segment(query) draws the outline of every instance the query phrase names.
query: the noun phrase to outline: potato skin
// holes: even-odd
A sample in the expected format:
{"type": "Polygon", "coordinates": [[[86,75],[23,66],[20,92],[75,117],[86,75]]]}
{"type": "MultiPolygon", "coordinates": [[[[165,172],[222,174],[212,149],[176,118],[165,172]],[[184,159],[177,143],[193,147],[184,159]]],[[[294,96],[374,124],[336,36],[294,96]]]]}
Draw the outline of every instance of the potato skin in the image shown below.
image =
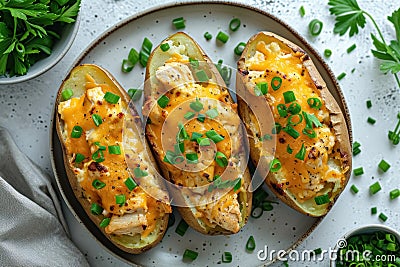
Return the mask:
{"type": "MultiPolygon", "coordinates": [[[[192,58],[202,59],[206,63],[209,68],[210,72],[217,84],[225,86],[225,83],[215,66],[211,60],[197,43],[188,35],[182,32],[179,32],[165,39],[170,40],[179,41],[189,45],[192,58]]],[[[149,58],[146,70],[146,81],[144,87],[144,101],[151,97],[154,92],[155,94],[153,81],[150,77],[154,77],[155,72],[158,67],[164,64],[165,59],[162,55],[160,45],[155,48],[149,58]]],[[[233,233],[218,226],[216,228],[206,227],[202,226],[189,207],[177,207],[178,210],[182,218],[187,222],[190,227],[203,234],[210,235],[228,235],[233,233]]],[[[251,211],[252,201],[252,192],[250,191],[251,177],[247,167],[243,177],[243,186],[246,190],[245,199],[243,205],[241,228],[246,224],[251,211]]],[[[157,155],[157,146],[155,142],[156,137],[154,132],[148,127],[146,127],[146,136],[150,144],[153,149],[154,155],[164,177],[167,181],[171,181],[172,174],[168,169],[165,164],[157,155]]],[[[170,190],[172,197],[179,203],[184,203],[183,195],[178,193],[174,193],[170,190]]],[[[233,99],[228,92],[228,102],[233,103],[233,99]]],[[[143,109],[145,115],[145,103],[143,109]]]]}
{"type": "MultiPolygon", "coordinates": [[[[349,179],[351,172],[352,159],[350,136],[345,118],[338,104],[327,87],[325,82],[318,71],[311,59],[300,47],[280,36],[270,32],[260,32],[250,38],[238,62],[238,70],[236,80],[236,89],[242,93],[238,95],[238,107],[239,115],[245,123],[248,134],[252,136],[256,131],[251,123],[257,124],[254,113],[242,98],[241,96],[248,94],[250,89],[246,87],[246,82],[248,78],[248,74],[245,66],[246,56],[255,49],[255,45],[260,41],[267,43],[272,40],[283,45],[292,52],[301,53],[301,57],[302,63],[309,73],[312,80],[315,86],[319,91],[322,98],[329,113],[331,123],[336,139],[334,149],[339,149],[341,154],[344,159],[341,166],[343,170],[347,170],[345,181],[342,181],[342,185],[340,191],[328,205],[323,209],[312,212],[302,207],[300,203],[295,201],[288,193],[280,187],[276,177],[270,171],[265,179],[265,182],[278,198],[292,208],[304,214],[314,217],[319,217],[324,215],[330,210],[340,193],[345,187],[349,179]]],[[[264,166],[268,166],[266,162],[260,157],[261,149],[255,146],[254,142],[250,137],[250,156],[255,165],[260,164],[264,166]]]]}
{"type": "MultiPolygon", "coordinates": [[[[157,222],[159,231],[157,234],[157,238],[152,242],[142,247],[134,248],[125,246],[119,242],[114,240],[112,235],[105,233],[104,228],[98,227],[104,216],[96,216],[91,213],[91,205],[88,200],[84,197],[84,191],[78,182],[75,174],[72,169],[71,156],[66,154],[65,141],[63,138],[63,123],[58,112],[58,105],[62,100],[62,96],[61,94],[64,88],[71,88],[74,92],[74,97],[80,96],[85,93],[84,83],[85,79],[85,74],[88,73],[97,81],[102,83],[111,84],[117,89],[123,104],[126,108],[130,100],[129,96],[126,92],[109,72],[99,66],[92,64],[84,64],[75,67],[61,85],[56,98],[56,128],[58,136],[62,146],[64,163],[65,169],[68,179],[76,197],[89,217],[107,238],[117,247],[126,252],[133,254],[139,254],[152,248],[160,242],[164,235],[167,229],[169,216],[167,213],[157,222]]],[[[148,158],[150,161],[152,166],[157,166],[146,142],[144,146],[147,150],[148,158]]],[[[136,110],[132,107],[129,107],[131,112],[135,118],[139,118],[136,110]]],[[[141,123],[140,119],[137,122],[141,128],[141,123]]]]}

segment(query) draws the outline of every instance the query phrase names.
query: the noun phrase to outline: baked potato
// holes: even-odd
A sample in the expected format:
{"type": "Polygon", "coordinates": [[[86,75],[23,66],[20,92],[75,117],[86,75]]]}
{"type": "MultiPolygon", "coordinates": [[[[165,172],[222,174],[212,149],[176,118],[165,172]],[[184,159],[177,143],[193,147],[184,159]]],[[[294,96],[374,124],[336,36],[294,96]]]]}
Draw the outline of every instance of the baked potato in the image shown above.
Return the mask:
{"type": "Polygon", "coordinates": [[[129,105],[130,97],[107,71],[96,65],[85,64],[75,67],[61,86],[57,96],[56,108],[57,114],[56,123],[57,133],[62,145],[65,168],[70,183],[75,195],[90,218],[117,247],[129,253],[138,254],[155,246],[162,238],[167,228],[169,215],[171,208],[164,182],[157,176],[158,172],[153,158],[143,137],[140,118],[133,107],[129,105]]]}
{"type": "Polygon", "coordinates": [[[246,133],[237,113],[237,106],[233,101],[218,71],[211,61],[195,41],[185,33],[179,32],[165,39],[152,53],[147,65],[144,95],[143,116],[147,118],[146,135],[164,176],[168,182],[170,194],[182,217],[192,228],[204,234],[212,235],[237,233],[246,223],[251,210],[250,176],[248,171],[244,137],[246,133]]]}
{"type": "Polygon", "coordinates": [[[265,177],[265,182],[276,195],[285,203],[300,212],[308,215],[317,217],[326,214],[338,196],[345,187],[351,173],[351,145],[346,122],[338,104],[327,88],[324,81],[310,58],[301,48],[287,40],[271,32],[261,32],[250,38],[238,62],[238,70],[236,80],[239,113],[245,124],[249,138],[251,158],[265,177]],[[271,117],[260,113],[259,109],[260,105],[269,105],[271,117]]]}

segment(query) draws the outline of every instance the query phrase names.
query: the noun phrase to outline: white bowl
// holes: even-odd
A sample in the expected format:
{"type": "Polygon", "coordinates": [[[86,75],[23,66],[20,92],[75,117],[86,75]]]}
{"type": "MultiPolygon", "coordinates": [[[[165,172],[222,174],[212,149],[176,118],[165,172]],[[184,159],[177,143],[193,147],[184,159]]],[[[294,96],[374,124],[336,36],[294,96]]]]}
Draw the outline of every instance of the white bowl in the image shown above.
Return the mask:
{"type": "MultiPolygon", "coordinates": [[[[333,251],[339,251],[339,249],[347,246],[347,242],[346,241],[351,237],[355,235],[373,233],[373,232],[380,231],[390,233],[394,235],[398,241],[399,243],[400,241],[400,232],[394,229],[384,225],[376,224],[368,224],[351,230],[341,237],[337,241],[333,251]]],[[[330,263],[330,267],[336,267],[336,259],[332,258],[331,257],[330,263]]]]}
{"type": "Polygon", "coordinates": [[[60,61],[68,51],[72,44],[77,34],[80,22],[80,12],[79,12],[75,22],[66,25],[61,35],[61,39],[57,41],[54,45],[52,52],[49,56],[34,63],[30,68],[26,74],[21,76],[5,77],[4,76],[0,77],[0,85],[11,84],[22,82],[29,80],[38,76],[42,74],[50,69],[60,61]]]}

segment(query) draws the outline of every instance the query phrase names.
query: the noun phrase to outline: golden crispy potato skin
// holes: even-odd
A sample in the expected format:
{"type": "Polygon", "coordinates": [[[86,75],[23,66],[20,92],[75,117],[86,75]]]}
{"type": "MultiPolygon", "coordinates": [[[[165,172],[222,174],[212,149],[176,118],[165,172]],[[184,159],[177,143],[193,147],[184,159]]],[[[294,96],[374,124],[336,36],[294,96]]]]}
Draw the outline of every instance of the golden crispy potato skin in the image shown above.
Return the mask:
{"type": "Polygon", "coordinates": [[[238,94],[238,108],[239,114],[244,122],[250,139],[250,155],[254,163],[267,170],[273,158],[280,160],[282,168],[275,172],[265,172],[265,182],[276,195],[285,203],[299,212],[316,217],[326,214],[346,185],[351,174],[351,146],[347,124],[338,104],[329,91],[324,81],[310,58],[301,48],[287,40],[271,32],[261,32],[250,38],[238,62],[238,69],[236,81],[236,87],[238,94]],[[263,96],[258,96],[255,90],[256,84],[266,82],[268,86],[268,93],[263,96]],[[263,104],[267,103],[271,111],[271,115],[260,118],[257,106],[263,104]],[[313,198],[328,194],[329,202],[318,206],[313,198]],[[290,107],[293,103],[300,104],[301,110],[296,116],[290,111],[290,107]],[[286,102],[283,93],[289,91],[294,92],[295,100],[286,102]],[[317,108],[310,105],[308,101],[313,104],[312,98],[316,98],[321,102],[321,106],[317,108]],[[305,156],[303,160],[296,158],[301,149],[304,144],[305,156]],[[299,137],[292,137],[286,130],[290,127],[298,133],[299,137]],[[276,135],[273,129],[275,121],[283,129],[276,135]],[[307,123],[311,118],[315,118],[320,122],[309,127],[307,123]],[[267,133],[271,140],[258,140],[267,133]],[[266,142],[276,142],[268,148],[264,148],[266,142]],[[322,167],[317,167],[316,161],[322,162],[322,167]],[[290,119],[298,123],[289,123],[288,118],[293,115],[290,119]],[[303,131],[308,126],[308,137],[303,131]],[[280,114],[278,110],[285,110],[280,114]]]}
{"type": "MultiPolygon", "coordinates": [[[[98,66],[90,64],[84,64],[74,68],[69,75],[63,82],[57,94],[56,109],[57,114],[56,121],[56,129],[62,146],[65,169],[71,186],[74,192],[76,197],[92,221],[98,226],[105,216],[101,215],[93,215],[91,212],[91,205],[95,202],[102,204],[115,202],[112,188],[121,187],[122,192],[129,197],[129,192],[125,188],[121,186],[122,182],[108,184],[101,190],[105,190],[104,193],[97,193],[95,189],[91,187],[91,181],[81,180],[78,176],[78,168],[84,169],[85,164],[89,164],[88,170],[92,169],[96,172],[107,172],[118,171],[122,173],[126,170],[119,169],[127,165],[123,154],[120,158],[116,158],[120,155],[108,155],[106,151],[104,152],[105,156],[113,156],[115,160],[121,167],[119,168],[113,167],[112,160],[106,160],[102,163],[97,164],[91,160],[90,150],[84,150],[89,147],[85,139],[80,140],[78,145],[71,142],[69,135],[71,130],[67,128],[68,124],[62,116],[66,116],[61,109],[68,110],[68,105],[61,104],[67,102],[63,99],[62,92],[67,89],[71,89],[73,93],[72,99],[86,99],[83,101],[88,101],[88,89],[100,88],[104,91],[110,92],[120,97],[121,112],[117,114],[110,114],[111,120],[114,116],[116,120],[126,116],[141,129],[141,121],[134,108],[128,105],[130,98],[123,88],[121,87],[111,74],[104,69],[98,66]],[[75,163],[77,151],[86,156],[82,163],[75,163]],[[126,112],[128,107],[131,112],[126,112]],[[105,199],[110,196],[112,199],[105,199]]],[[[139,238],[123,234],[111,234],[106,232],[105,228],[99,227],[105,236],[116,246],[126,252],[134,254],[139,254],[150,249],[159,243],[168,227],[168,220],[171,210],[169,204],[156,204],[161,207],[159,214],[153,218],[154,229],[144,238],[139,238]]],[[[140,145],[140,150],[147,150],[147,155],[144,161],[149,166],[157,168],[156,164],[146,142],[140,145]]],[[[122,127],[122,123],[115,123],[116,129],[108,129],[110,138],[115,135],[121,137],[122,127]]],[[[154,199],[145,193],[140,187],[131,191],[138,193],[144,196],[148,204],[159,203],[154,199]]],[[[113,209],[118,209],[117,205],[103,206],[103,208],[109,211],[110,207],[113,209]]],[[[164,185],[158,184],[163,193],[167,191],[163,189],[164,185]]],[[[103,123],[105,126],[108,118],[103,118],[103,123]]],[[[89,122],[83,122],[84,117],[82,115],[82,125],[89,122]]],[[[138,132],[132,132],[133,136],[138,135],[138,132]]],[[[165,202],[168,203],[168,197],[167,192],[165,202]]],[[[119,215],[123,216],[123,210],[119,215]]],[[[95,94],[92,97],[96,98],[95,94]]]]}
{"type": "MultiPolygon", "coordinates": [[[[174,128],[161,130],[161,125],[174,125],[178,122],[170,120],[166,123],[169,118],[180,118],[186,123],[185,127],[190,136],[194,127],[204,127],[200,132],[204,135],[206,130],[224,128],[223,123],[213,126],[208,117],[203,124],[195,120],[188,122],[183,119],[183,115],[169,115],[176,111],[180,103],[196,101],[196,97],[203,99],[210,99],[222,105],[240,121],[236,111],[236,106],[228,92],[222,78],[212,62],[194,40],[184,33],[179,32],[167,38],[162,43],[169,42],[171,49],[167,52],[162,51],[159,46],[154,50],[149,59],[146,72],[146,79],[144,95],[143,115],[150,118],[150,123],[146,125],[146,135],[161,169],[163,175],[171,184],[187,186],[192,182],[191,186],[207,186],[212,180],[214,175],[210,175],[200,170],[196,172],[179,171],[171,164],[164,161],[167,149],[163,145],[161,140],[165,132],[172,132],[174,128]],[[195,76],[195,72],[189,64],[188,57],[198,60],[212,82],[207,85],[201,85],[193,80],[195,76]],[[169,99],[169,105],[164,108],[159,107],[157,101],[164,93],[169,99]],[[177,77],[181,78],[182,83],[186,82],[192,85],[191,89],[181,88],[177,77]],[[172,48],[177,53],[172,53],[172,48]],[[194,90],[192,95],[189,90],[194,90]],[[165,80],[168,76],[170,80],[165,80]]],[[[250,175],[244,163],[241,183],[241,187],[237,193],[237,199],[240,206],[240,221],[237,227],[231,227],[228,222],[223,228],[223,223],[218,224],[203,221],[207,220],[204,210],[200,210],[193,202],[189,204],[184,191],[174,190],[175,186],[170,186],[170,193],[176,203],[180,203],[178,209],[182,217],[192,228],[201,233],[209,235],[232,234],[240,230],[245,224],[251,211],[251,205],[252,195],[250,191],[250,175]]],[[[231,143],[227,137],[231,133],[225,132],[225,140],[215,145],[218,150],[226,152],[231,143]]],[[[216,166],[215,161],[209,169],[214,174],[224,173],[224,168],[216,166]]],[[[242,140],[245,130],[235,132],[239,144],[242,140]]],[[[194,142],[185,141],[185,147],[190,149],[194,142]]],[[[208,205],[209,209],[218,208],[219,204],[208,205]]],[[[235,122],[232,127],[237,128],[239,124],[235,122]]],[[[203,113],[209,108],[204,105],[203,113]]],[[[175,136],[169,140],[175,141],[175,136]]],[[[232,191],[226,195],[232,195],[232,191]]]]}

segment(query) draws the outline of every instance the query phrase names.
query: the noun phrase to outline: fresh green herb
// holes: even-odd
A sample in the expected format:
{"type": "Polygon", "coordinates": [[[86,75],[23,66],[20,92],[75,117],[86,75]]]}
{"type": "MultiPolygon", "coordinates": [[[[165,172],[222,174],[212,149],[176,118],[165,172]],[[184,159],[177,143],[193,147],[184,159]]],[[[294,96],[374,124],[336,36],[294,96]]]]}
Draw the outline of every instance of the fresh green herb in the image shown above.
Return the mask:
{"type": "Polygon", "coordinates": [[[199,138],[198,137],[197,142],[199,145],[200,146],[210,146],[211,144],[210,139],[208,138],[199,138]]]}
{"type": "Polygon", "coordinates": [[[214,130],[210,130],[206,132],[205,135],[215,143],[217,143],[225,139],[224,138],[224,137],[220,135],[214,130]]]}
{"type": "Polygon", "coordinates": [[[196,112],[200,112],[203,108],[203,104],[200,102],[198,98],[196,98],[196,101],[190,103],[190,108],[196,112]]]}
{"type": "Polygon", "coordinates": [[[94,181],[93,179],[92,185],[94,188],[98,190],[103,188],[107,185],[105,183],[97,179],[95,179],[94,181]]]}
{"type": "Polygon", "coordinates": [[[146,67],[149,57],[150,56],[153,45],[151,41],[146,37],[145,37],[142,43],[141,49],[139,53],[139,60],[140,64],[144,67],[146,67]]]}
{"type": "Polygon", "coordinates": [[[354,185],[353,184],[350,188],[353,193],[355,194],[359,192],[359,189],[354,185]]]}
{"type": "Polygon", "coordinates": [[[198,157],[197,153],[186,153],[186,159],[189,164],[197,164],[198,162],[198,157]]]}
{"type": "Polygon", "coordinates": [[[175,230],[176,233],[181,236],[185,236],[184,235],[186,232],[189,226],[188,225],[182,218],[178,225],[176,229],[175,230]]]}
{"type": "Polygon", "coordinates": [[[100,205],[96,203],[92,203],[91,208],[91,210],[90,208],[92,214],[94,215],[98,215],[102,214],[103,210],[104,210],[100,205]]]}
{"type": "Polygon", "coordinates": [[[128,177],[125,181],[126,182],[124,182],[127,188],[131,191],[137,187],[137,184],[132,177],[128,177]]]}
{"type": "Polygon", "coordinates": [[[283,129],[284,133],[285,132],[295,139],[297,139],[300,135],[301,134],[290,125],[288,125],[284,128],[283,129]]]}
{"type": "Polygon", "coordinates": [[[164,43],[160,45],[160,49],[164,52],[168,51],[170,48],[170,47],[169,43],[164,43]]]}
{"type": "Polygon", "coordinates": [[[306,150],[303,142],[302,145],[300,149],[296,155],[295,154],[295,158],[299,159],[300,160],[304,160],[306,151],[306,150]]]}
{"type": "Polygon", "coordinates": [[[384,222],[389,218],[383,213],[380,213],[378,217],[380,217],[378,218],[384,222]]]}
{"type": "Polygon", "coordinates": [[[302,113],[304,118],[306,122],[306,126],[309,128],[313,128],[313,124],[316,127],[322,127],[322,125],[318,118],[313,114],[307,113],[303,111],[302,113]]]}
{"type": "Polygon", "coordinates": [[[222,255],[222,262],[225,263],[231,263],[232,261],[232,256],[231,252],[224,252],[222,255]]]}
{"type": "Polygon", "coordinates": [[[291,103],[292,102],[296,100],[296,99],[295,95],[293,91],[287,91],[283,93],[285,104],[291,103]]]}
{"type": "Polygon", "coordinates": [[[34,63],[50,55],[54,46],[62,33],[66,25],[74,22],[79,11],[81,0],[60,1],[16,0],[2,1],[0,3],[0,76],[7,75],[11,77],[17,75],[25,75],[34,63]]]}
{"type": "Polygon", "coordinates": [[[235,32],[236,31],[238,30],[241,24],[241,23],[240,19],[236,18],[235,18],[231,20],[229,24],[229,28],[230,30],[235,32]]]}
{"type": "Polygon", "coordinates": [[[317,36],[321,33],[323,26],[323,22],[317,19],[313,19],[309,24],[309,31],[312,36],[317,36]]]}
{"type": "Polygon", "coordinates": [[[328,194],[323,194],[325,195],[321,195],[314,198],[314,200],[317,205],[321,205],[326,204],[330,202],[330,199],[328,194]]]}
{"type": "Polygon", "coordinates": [[[198,252],[196,252],[192,250],[186,249],[183,255],[183,259],[185,260],[189,260],[191,261],[195,260],[198,256],[198,252]]]}
{"type": "Polygon", "coordinates": [[[104,228],[110,223],[111,219],[112,218],[105,218],[100,222],[99,227],[104,228]]]}
{"type": "Polygon", "coordinates": [[[305,10],[304,6],[302,6],[299,8],[299,12],[302,18],[303,17],[304,17],[306,13],[305,10]]]}
{"type": "Polygon", "coordinates": [[[197,117],[197,120],[201,122],[204,122],[206,117],[204,114],[200,114],[200,112],[197,117]]]}
{"type": "Polygon", "coordinates": [[[192,141],[196,141],[203,136],[203,134],[195,132],[192,132],[192,135],[190,139],[192,141]]]}
{"type": "Polygon", "coordinates": [[[377,207],[371,207],[371,213],[372,215],[377,214],[377,207]]]}
{"type": "Polygon", "coordinates": [[[225,44],[229,39],[229,35],[224,32],[220,31],[219,31],[216,37],[216,39],[225,44]]]}
{"type": "Polygon", "coordinates": [[[370,191],[371,194],[375,194],[381,190],[381,186],[379,182],[378,181],[376,182],[369,187],[370,191]]]}
{"type": "Polygon", "coordinates": [[[140,178],[144,177],[148,175],[148,172],[147,172],[143,170],[139,168],[141,167],[136,167],[134,170],[134,176],[138,178],[140,178]]]}
{"type": "Polygon", "coordinates": [[[259,96],[267,94],[268,90],[268,84],[265,82],[259,82],[259,84],[258,82],[254,88],[254,91],[256,96],[259,96]]]}
{"type": "Polygon", "coordinates": [[[120,155],[121,153],[121,151],[120,146],[116,145],[112,146],[108,146],[108,150],[109,154],[120,155]]]}
{"type": "Polygon", "coordinates": [[[340,73],[337,77],[337,78],[339,81],[343,79],[346,75],[346,74],[347,73],[344,72],[340,73]]]}
{"type": "Polygon", "coordinates": [[[390,191],[390,199],[393,199],[391,200],[398,198],[400,195],[400,190],[398,189],[392,189],[394,190],[390,191]]]}
{"type": "Polygon", "coordinates": [[[116,195],[115,197],[116,201],[116,205],[117,203],[120,207],[124,205],[126,201],[126,196],[123,194],[119,194],[121,195],[116,195]]]}
{"type": "Polygon", "coordinates": [[[250,252],[253,252],[255,250],[256,246],[255,240],[253,236],[250,236],[246,243],[246,250],[250,252]]]}
{"type": "Polygon", "coordinates": [[[94,123],[97,127],[102,124],[103,121],[102,120],[101,116],[97,114],[92,114],[92,119],[94,123]]]}
{"type": "Polygon", "coordinates": [[[209,118],[213,119],[219,115],[219,114],[216,108],[212,108],[214,109],[209,109],[209,110],[205,112],[205,116],[206,114],[209,118]]]}
{"type": "Polygon", "coordinates": [[[121,67],[121,71],[125,73],[131,72],[133,70],[134,66],[128,59],[123,59],[122,62],[121,67]]]}
{"type": "Polygon", "coordinates": [[[204,70],[201,69],[201,70],[196,71],[195,74],[197,78],[198,81],[201,82],[208,82],[209,80],[209,78],[207,74],[204,70]]]}
{"type": "Polygon", "coordinates": [[[324,56],[328,58],[332,55],[332,51],[329,49],[325,49],[324,52],[324,56]]]}
{"type": "Polygon", "coordinates": [[[158,105],[162,108],[165,108],[168,104],[170,99],[165,95],[162,95],[157,101],[158,105]]]}
{"type": "Polygon", "coordinates": [[[172,24],[173,22],[173,24],[177,30],[184,29],[185,27],[185,21],[183,17],[181,17],[173,19],[172,24]]]}
{"type": "Polygon", "coordinates": [[[282,166],[280,161],[278,160],[280,159],[274,158],[270,163],[269,167],[271,172],[276,172],[281,169],[281,165],[282,166]]]}
{"type": "Polygon", "coordinates": [[[104,98],[108,103],[113,104],[117,104],[120,98],[121,97],[117,95],[110,92],[106,92],[104,96],[104,98]]]}
{"type": "Polygon", "coordinates": [[[134,89],[132,88],[128,90],[128,94],[130,97],[132,101],[136,101],[139,100],[142,95],[143,91],[138,89],[134,89]]]}
{"type": "Polygon", "coordinates": [[[400,88],[400,81],[397,74],[400,70],[400,54],[399,50],[400,40],[400,8],[394,11],[388,19],[394,26],[396,34],[396,40],[391,40],[389,46],[383,37],[382,33],[375,20],[369,13],[360,8],[356,0],[330,0],[327,4],[331,6],[330,13],[336,16],[336,21],[334,29],[334,32],[343,35],[348,31],[350,37],[359,32],[359,28],[364,28],[367,16],[372,22],[379,36],[380,40],[372,33],[371,36],[376,50],[371,50],[373,55],[377,58],[383,60],[383,62],[380,66],[380,70],[384,73],[390,72],[394,75],[398,85],[400,88]]]}
{"type": "Polygon", "coordinates": [[[75,125],[72,130],[71,133],[71,138],[80,138],[83,132],[83,128],[81,126],[75,125]]]}
{"type": "Polygon", "coordinates": [[[400,111],[397,115],[398,121],[396,125],[394,130],[393,131],[389,131],[388,136],[389,140],[395,145],[399,144],[400,138],[400,111]]]}
{"type": "Polygon", "coordinates": [[[359,154],[361,151],[360,147],[361,145],[360,143],[356,141],[356,142],[353,143],[353,147],[352,151],[354,156],[359,154]]]}
{"type": "Polygon", "coordinates": [[[355,50],[356,46],[356,44],[351,45],[348,49],[347,47],[347,53],[350,53],[355,50]]]}
{"type": "Polygon", "coordinates": [[[241,55],[243,51],[246,46],[246,43],[242,42],[241,42],[239,43],[238,43],[236,47],[234,49],[234,53],[239,56],[241,55]]]}
{"type": "Polygon", "coordinates": [[[85,158],[86,157],[82,154],[78,153],[75,155],[75,163],[81,163],[85,158]]]}
{"type": "Polygon", "coordinates": [[[271,86],[274,91],[278,90],[281,87],[282,83],[282,78],[277,76],[274,76],[271,80],[271,86]]]}
{"type": "Polygon", "coordinates": [[[188,120],[193,118],[195,115],[195,113],[193,112],[189,112],[191,111],[187,112],[184,116],[184,118],[188,120]]]}
{"type": "Polygon", "coordinates": [[[104,161],[105,160],[104,156],[103,151],[99,149],[100,150],[98,150],[92,154],[92,158],[95,162],[99,163],[104,161]]]}
{"type": "Polygon", "coordinates": [[[62,97],[64,101],[66,101],[70,99],[73,95],[73,91],[70,89],[66,89],[62,91],[62,97]]]}
{"type": "Polygon", "coordinates": [[[212,39],[212,35],[208,32],[205,32],[204,34],[204,38],[207,40],[211,40],[212,39]]]}
{"type": "Polygon", "coordinates": [[[387,172],[390,167],[390,164],[383,159],[382,159],[378,165],[379,169],[383,171],[383,172],[387,172]]]}
{"type": "Polygon", "coordinates": [[[353,172],[355,176],[359,176],[363,174],[364,174],[364,172],[363,167],[360,167],[355,169],[354,168],[353,172]]]}
{"type": "Polygon", "coordinates": [[[219,151],[217,151],[215,158],[216,163],[221,167],[226,167],[228,164],[228,160],[225,154],[219,151]]]}
{"type": "Polygon", "coordinates": [[[136,64],[139,60],[139,54],[136,49],[132,48],[131,48],[129,53],[128,56],[128,60],[132,65],[136,65],[136,64]]]}
{"type": "Polygon", "coordinates": [[[372,103],[371,100],[367,100],[366,103],[366,105],[368,109],[372,107],[372,103]]]}
{"type": "Polygon", "coordinates": [[[375,125],[376,120],[371,117],[368,117],[367,120],[367,122],[373,125],[374,123],[375,125]]]}

